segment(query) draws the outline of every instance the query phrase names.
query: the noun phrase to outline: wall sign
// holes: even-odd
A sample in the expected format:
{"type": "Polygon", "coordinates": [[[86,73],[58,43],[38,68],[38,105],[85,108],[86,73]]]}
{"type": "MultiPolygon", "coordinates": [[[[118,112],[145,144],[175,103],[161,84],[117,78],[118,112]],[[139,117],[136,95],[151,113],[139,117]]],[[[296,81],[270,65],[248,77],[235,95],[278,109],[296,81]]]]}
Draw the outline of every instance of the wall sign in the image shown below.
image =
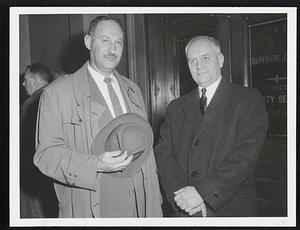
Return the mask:
{"type": "Polygon", "coordinates": [[[250,68],[251,86],[258,89],[264,95],[269,117],[269,125],[268,136],[286,136],[287,132],[287,19],[280,19],[275,21],[267,22],[249,26],[250,62],[250,68]]]}

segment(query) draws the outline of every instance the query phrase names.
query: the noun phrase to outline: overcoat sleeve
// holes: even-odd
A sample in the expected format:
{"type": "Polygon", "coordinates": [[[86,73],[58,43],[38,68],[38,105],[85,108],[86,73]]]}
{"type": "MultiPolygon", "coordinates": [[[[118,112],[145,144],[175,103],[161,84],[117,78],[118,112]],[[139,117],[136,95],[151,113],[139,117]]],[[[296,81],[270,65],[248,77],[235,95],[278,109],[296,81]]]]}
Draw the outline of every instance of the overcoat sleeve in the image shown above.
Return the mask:
{"type": "Polygon", "coordinates": [[[221,163],[219,167],[211,171],[208,176],[198,182],[196,188],[199,193],[205,201],[212,209],[216,211],[221,207],[229,200],[230,200],[240,187],[241,184],[250,176],[254,174],[255,169],[259,156],[260,151],[265,137],[268,126],[268,118],[263,98],[258,91],[252,90],[248,97],[240,103],[239,116],[236,126],[235,141],[234,146],[231,153],[228,153],[221,163]]]}
{"type": "Polygon", "coordinates": [[[62,183],[72,186],[81,187],[86,189],[95,190],[97,171],[97,165],[98,159],[95,155],[79,153],[69,146],[66,141],[63,130],[63,124],[62,117],[59,112],[59,99],[52,91],[48,92],[46,89],[41,96],[37,120],[36,137],[36,152],[34,156],[34,163],[40,170],[44,174],[62,183]]]}
{"type": "Polygon", "coordinates": [[[174,113],[173,108],[173,102],[171,102],[167,109],[165,119],[160,129],[160,137],[159,141],[154,150],[157,164],[158,168],[158,172],[159,178],[163,187],[167,199],[174,209],[178,209],[174,201],[174,192],[188,185],[188,181],[185,179],[184,174],[181,169],[177,161],[173,152],[172,133],[171,122],[172,124],[172,114],[174,113]]]}

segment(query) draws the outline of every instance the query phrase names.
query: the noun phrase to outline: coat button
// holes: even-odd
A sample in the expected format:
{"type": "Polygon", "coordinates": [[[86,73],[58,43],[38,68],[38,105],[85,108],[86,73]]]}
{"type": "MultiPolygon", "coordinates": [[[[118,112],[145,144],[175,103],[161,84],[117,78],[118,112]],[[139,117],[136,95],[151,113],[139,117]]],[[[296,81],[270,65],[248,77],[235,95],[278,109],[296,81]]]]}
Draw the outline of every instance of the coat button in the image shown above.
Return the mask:
{"type": "Polygon", "coordinates": [[[199,145],[200,144],[200,140],[198,139],[194,141],[194,145],[199,145]]]}
{"type": "Polygon", "coordinates": [[[192,177],[196,177],[198,174],[198,172],[196,171],[192,171],[191,174],[192,177]]]}
{"type": "Polygon", "coordinates": [[[212,195],[216,198],[218,198],[218,194],[214,194],[212,195]]]}

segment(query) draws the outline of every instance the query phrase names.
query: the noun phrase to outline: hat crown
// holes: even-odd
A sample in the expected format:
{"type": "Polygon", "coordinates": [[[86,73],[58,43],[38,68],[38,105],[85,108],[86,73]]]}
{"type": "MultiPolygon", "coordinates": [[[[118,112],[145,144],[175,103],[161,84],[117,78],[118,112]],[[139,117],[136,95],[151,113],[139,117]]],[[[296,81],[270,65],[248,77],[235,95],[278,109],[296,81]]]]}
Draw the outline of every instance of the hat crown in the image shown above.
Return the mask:
{"type": "Polygon", "coordinates": [[[105,149],[107,151],[117,151],[115,150],[127,151],[128,155],[138,155],[134,157],[136,157],[146,148],[147,144],[147,136],[144,129],[140,126],[134,123],[125,123],[127,124],[122,124],[115,128],[108,137],[106,142],[105,149]]]}
{"type": "Polygon", "coordinates": [[[92,144],[91,149],[92,154],[99,155],[109,151],[117,151],[115,150],[127,151],[129,155],[133,155],[133,159],[124,171],[111,173],[110,172],[109,176],[123,177],[128,177],[133,175],[139,170],[143,167],[143,164],[152,150],[153,140],[153,134],[152,129],[150,125],[146,119],[140,115],[135,113],[126,113],[119,116],[112,120],[103,127],[95,137],[92,144]]]}

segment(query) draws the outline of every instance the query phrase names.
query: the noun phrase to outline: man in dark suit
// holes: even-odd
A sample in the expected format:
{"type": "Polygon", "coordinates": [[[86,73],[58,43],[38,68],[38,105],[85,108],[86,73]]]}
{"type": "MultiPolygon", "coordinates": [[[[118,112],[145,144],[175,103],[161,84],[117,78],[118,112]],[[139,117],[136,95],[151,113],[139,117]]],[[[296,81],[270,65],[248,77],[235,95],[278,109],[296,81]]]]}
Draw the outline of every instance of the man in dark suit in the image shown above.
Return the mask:
{"type": "Polygon", "coordinates": [[[220,75],[224,60],[224,56],[221,52],[219,43],[213,37],[199,36],[190,40],[186,47],[186,56],[191,74],[198,87],[193,91],[171,102],[167,109],[165,120],[160,131],[160,139],[155,149],[160,181],[165,192],[167,200],[172,206],[172,216],[256,216],[256,195],[254,177],[255,168],[259,157],[259,153],[265,137],[268,125],[268,119],[263,98],[257,90],[246,88],[230,83],[220,75]]]}
{"type": "Polygon", "coordinates": [[[24,77],[23,86],[25,87],[26,91],[29,96],[22,105],[21,110],[20,129],[21,133],[20,144],[20,163],[21,207],[21,218],[53,217],[57,217],[56,207],[55,203],[57,203],[56,197],[53,195],[54,191],[52,184],[49,179],[40,172],[33,164],[33,156],[35,152],[35,136],[36,120],[40,95],[45,87],[48,85],[52,78],[49,69],[44,65],[40,63],[36,63],[28,66],[24,77]]]}

